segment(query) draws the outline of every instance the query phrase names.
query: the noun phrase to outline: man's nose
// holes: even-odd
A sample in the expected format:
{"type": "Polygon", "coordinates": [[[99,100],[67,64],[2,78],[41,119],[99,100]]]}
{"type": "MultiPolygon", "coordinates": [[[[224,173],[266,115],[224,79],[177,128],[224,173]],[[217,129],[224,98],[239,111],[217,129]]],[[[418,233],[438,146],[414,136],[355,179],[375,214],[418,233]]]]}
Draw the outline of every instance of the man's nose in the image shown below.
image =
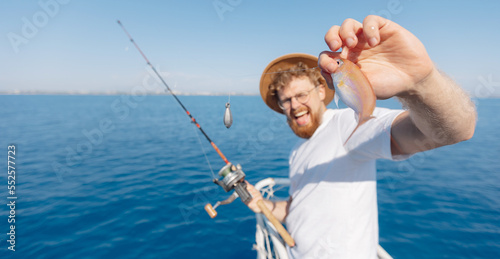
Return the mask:
{"type": "Polygon", "coordinates": [[[294,97],[293,96],[290,100],[290,105],[292,109],[295,109],[301,106],[302,104],[294,97]]]}

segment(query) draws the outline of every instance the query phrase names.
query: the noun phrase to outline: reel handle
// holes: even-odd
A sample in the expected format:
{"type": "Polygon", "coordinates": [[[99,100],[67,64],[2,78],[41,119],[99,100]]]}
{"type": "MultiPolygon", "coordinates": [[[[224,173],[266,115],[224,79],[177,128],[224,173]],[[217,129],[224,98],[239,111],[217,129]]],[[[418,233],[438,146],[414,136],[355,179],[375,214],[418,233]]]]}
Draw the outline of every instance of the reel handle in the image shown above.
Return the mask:
{"type": "Polygon", "coordinates": [[[264,203],[263,200],[259,200],[257,203],[258,206],[266,217],[273,225],[276,229],[280,235],[289,247],[293,247],[295,246],[295,242],[288,232],[287,231],[280,222],[276,219],[272,213],[264,203]]]}
{"type": "Polygon", "coordinates": [[[207,203],[204,208],[205,208],[206,211],[211,218],[215,218],[217,216],[217,212],[216,211],[212,206],[210,203],[207,203]]]}

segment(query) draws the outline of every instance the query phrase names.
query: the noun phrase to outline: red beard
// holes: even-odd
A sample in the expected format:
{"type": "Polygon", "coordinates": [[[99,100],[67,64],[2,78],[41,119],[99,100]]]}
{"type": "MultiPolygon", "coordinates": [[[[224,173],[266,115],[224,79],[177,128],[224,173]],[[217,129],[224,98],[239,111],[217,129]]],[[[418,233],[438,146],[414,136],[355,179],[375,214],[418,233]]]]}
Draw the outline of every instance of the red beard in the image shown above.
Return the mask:
{"type": "Polygon", "coordinates": [[[288,124],[292,130],[297,136],[302,138],[309,139],[314,133],[319,126],[321,122],[321,119],[318,112],[314,113],[307,107],[302,108],[297,111],[292,111],[291,112],[291,116],[295,116],[293,114],[298,112],[298,111],[307,110],[309,114],[310,118],[310,122],[307,124],[303,126],[299,126],[296,121],[297,120],[288,118],[287,119],[288,124]]]}

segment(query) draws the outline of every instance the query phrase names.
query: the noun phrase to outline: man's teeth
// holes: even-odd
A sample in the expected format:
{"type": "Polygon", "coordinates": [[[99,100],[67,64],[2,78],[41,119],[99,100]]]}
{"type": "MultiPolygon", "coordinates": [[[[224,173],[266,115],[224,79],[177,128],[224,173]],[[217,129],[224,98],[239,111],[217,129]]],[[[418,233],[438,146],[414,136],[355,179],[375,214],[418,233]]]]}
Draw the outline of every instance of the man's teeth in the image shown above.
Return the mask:
{"type": "Polygon", "coordinates": [[[302,111],[300,112],[295,114],[295,117],[300,117],[308,113],[306,112],[308,111],[302,111]]]}

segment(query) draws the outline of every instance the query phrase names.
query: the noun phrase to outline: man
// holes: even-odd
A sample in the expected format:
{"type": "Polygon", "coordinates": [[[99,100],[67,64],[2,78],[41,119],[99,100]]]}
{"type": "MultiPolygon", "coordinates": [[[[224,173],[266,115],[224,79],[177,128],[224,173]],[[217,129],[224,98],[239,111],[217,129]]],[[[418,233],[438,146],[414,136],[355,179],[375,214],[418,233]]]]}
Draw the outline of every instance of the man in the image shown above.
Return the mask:
{"type": "MultiPolygon", "coordinates": [[[[286,115],[288,123],[295,134],[302,138],[290,153],[290,200],[277,202],[264,201],[266,205],[279,220],[285,223],[296,243],[295,247],[287,249],[292,258],[376,258],[376,250],[378,243],[378,217],[376,193],[375,159],[401,159],[415,153],[470,139],[474,133],[476,117],[474,105],[469,98],[453,81],[437,70],[420,41],[412,34],[397,24],[378,16],[367,16],[362,23],[352,19],[345,20],[341,26],[334,26],[326,33],[325,40],[331,51],[321,52],[318,64],[323,78],[314,70],[316,58],[302,54],[286,55],[271,62],[262,75],[260,88],[263,99],[270,108],[286,115]],[[393,110],[376,108],[373,114],[376,118],[369,120],[359,128],[344,147],[344,142],[357,124],[354,112],[350,109],[329,110],[325,107],[333,98],[334,89],[331,78],[338,66],[335,59],[339,57],[351,60],[359,66],[370,82],[378,99],[398,97],[408,110],[393,110]],[[333,52],[342,48],[342,52],[333,52]]],[[[247,205],[255,212],[261,212],[255,203],[263,197],[249,184],[253,200],[247,205]]]]}

